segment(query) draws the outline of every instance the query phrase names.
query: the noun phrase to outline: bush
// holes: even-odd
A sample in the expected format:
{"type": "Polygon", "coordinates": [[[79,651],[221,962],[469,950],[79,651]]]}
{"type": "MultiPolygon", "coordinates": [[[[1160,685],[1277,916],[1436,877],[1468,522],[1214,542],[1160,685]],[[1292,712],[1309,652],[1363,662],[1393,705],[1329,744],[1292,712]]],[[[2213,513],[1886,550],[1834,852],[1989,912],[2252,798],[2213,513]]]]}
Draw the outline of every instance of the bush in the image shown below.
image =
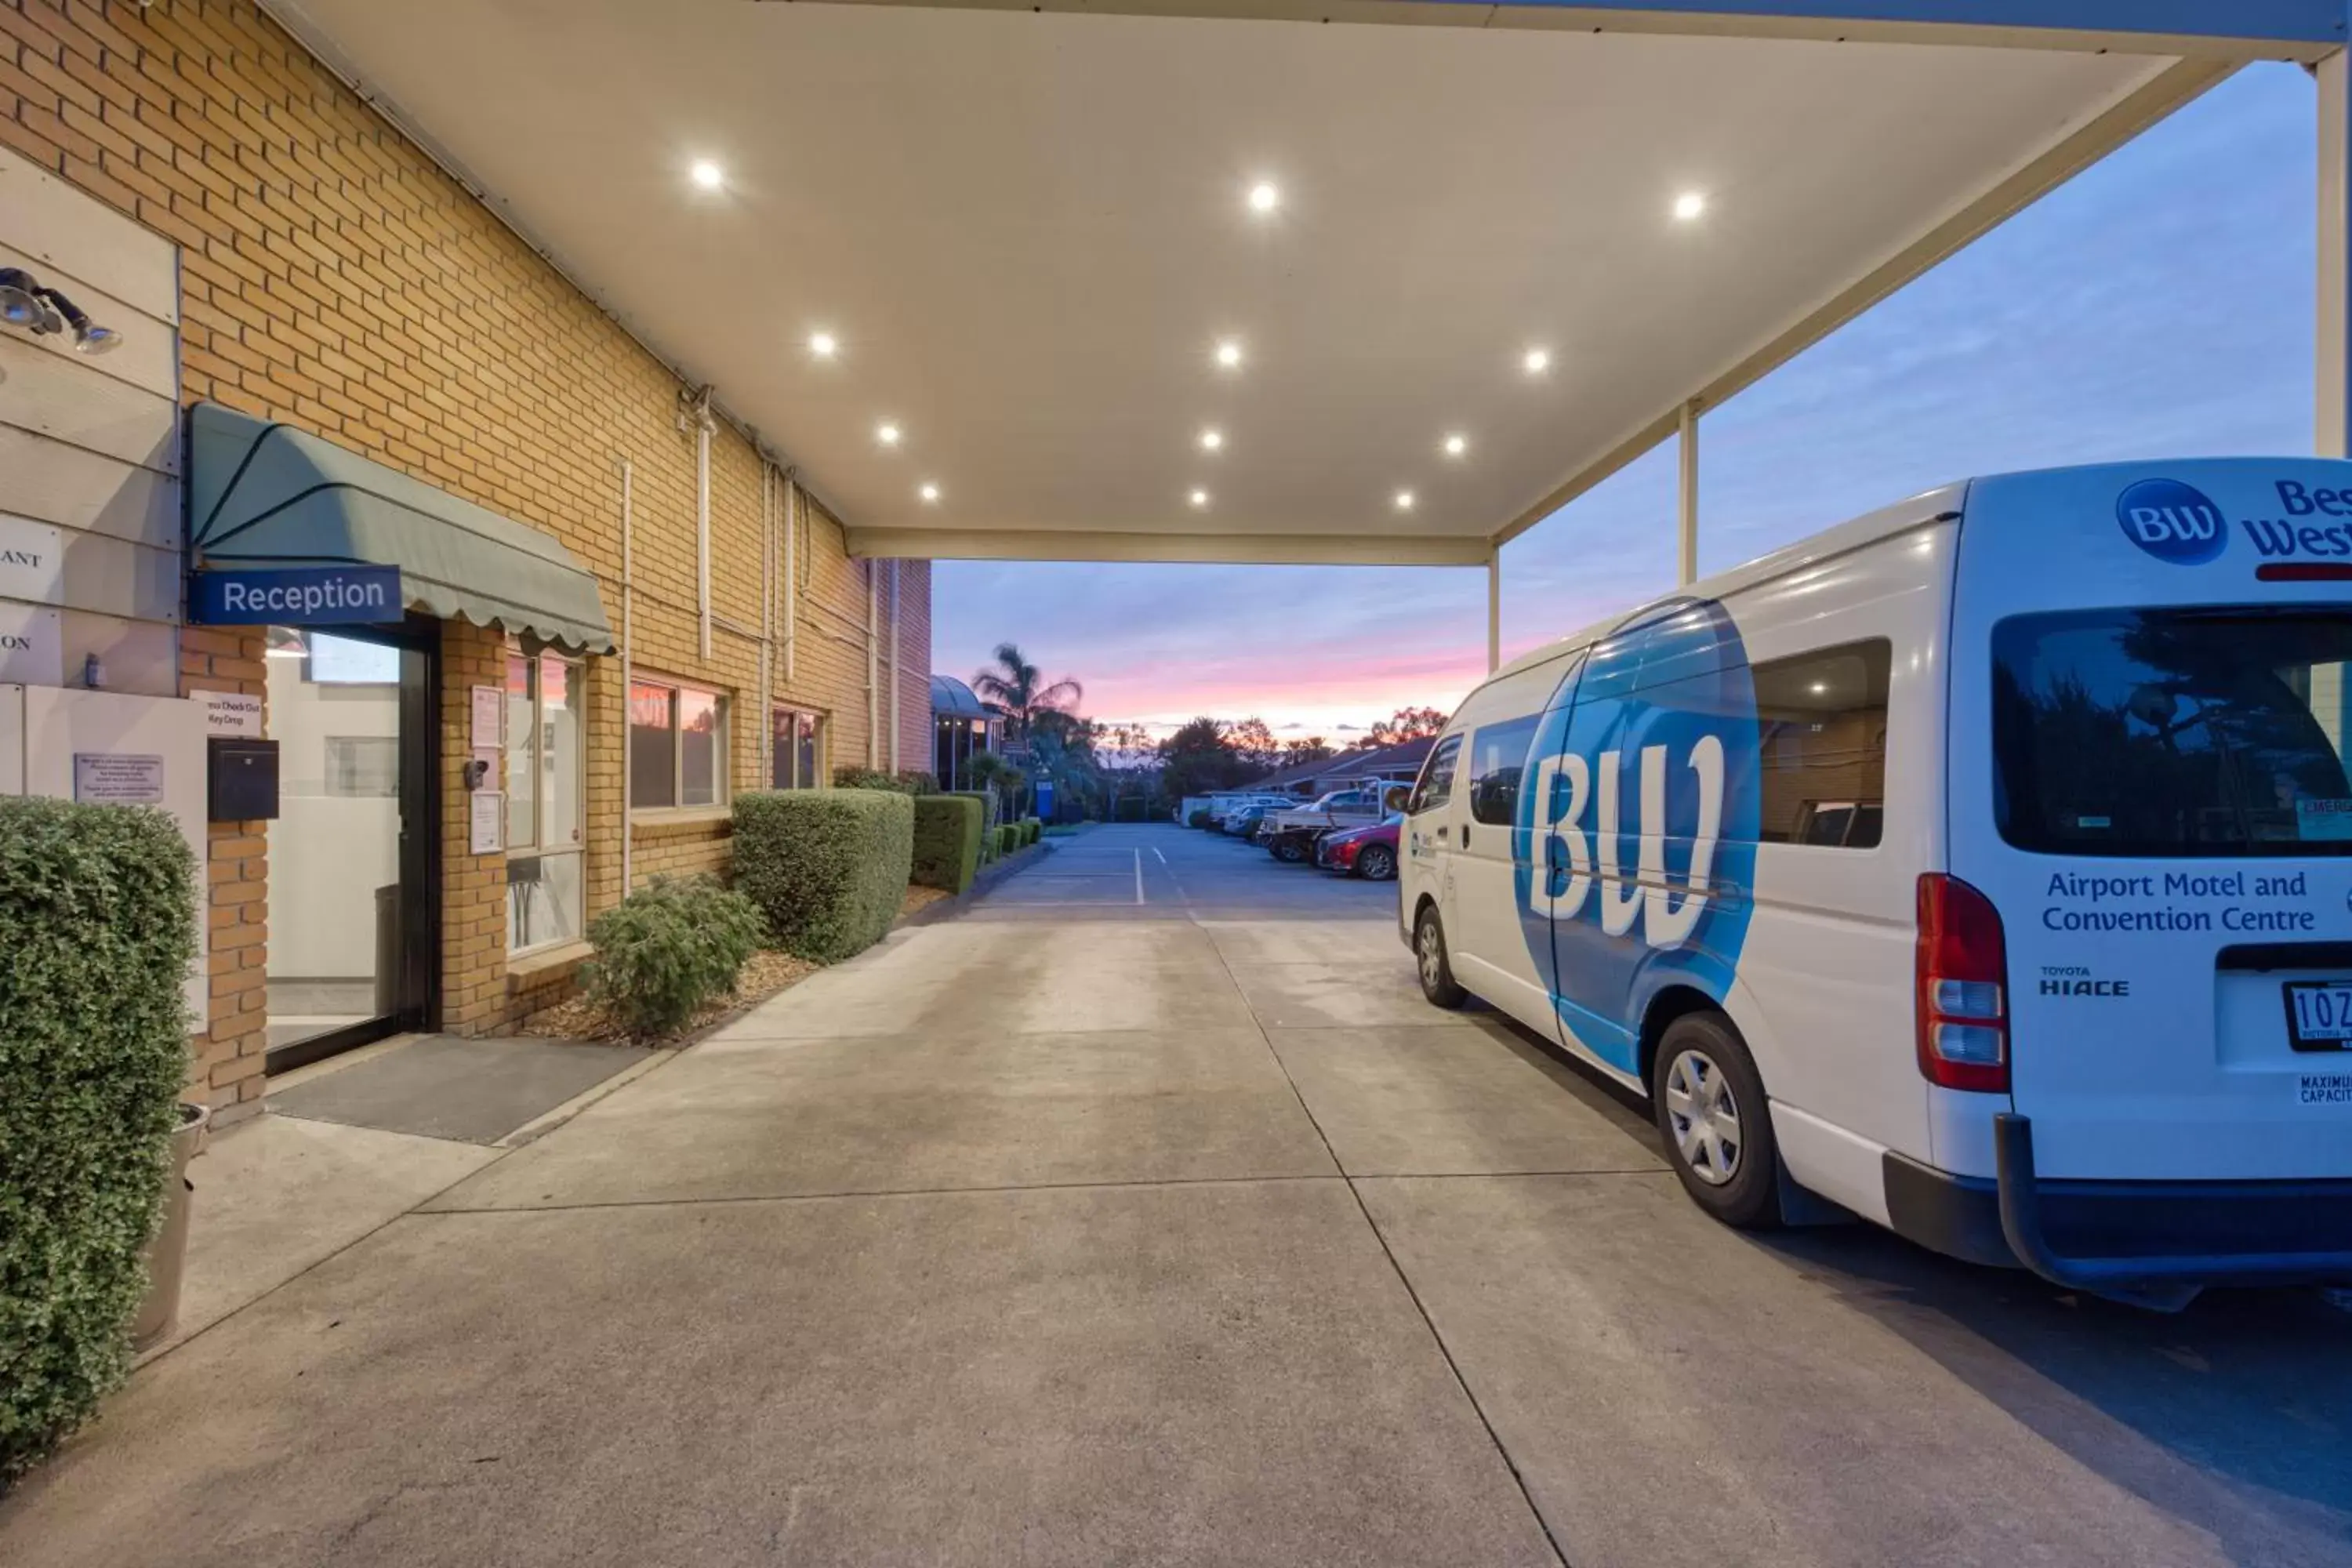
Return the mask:
{"type": "Polygon", "coordinates": [[[992,788],[951,792],[960,796],[971,798],[981,802],[983,812],[983,826],[992,833],[1000,817],[1000,797],[992,788]]]}
{"type": "Polygon", "coordinates": [[[597,917],[587,931],[597,956],[583,968],[583,987],[633,1037],[650,1038],[672,1034],[690,1021],[707,1001],[732,991],[744,963],[758,947],[762,930],[759,909],[748,899],[707,876],[682,880],[661,877],[597,917]]]}
{"type": "Polygon", "coordinates": [[[822,963],[846,958],[872,944],[888,931],[904,899],[912,867],[914,799],[893,790],[837,789],[743,794],[735,800],[733,852],[736,886],[759,907],[777,944],[795,954],[822,963]]]}
{"type": "Polygon", "coordinates": [[[182,989],[195,947],[194,861],[172,818],[152,809],[0,798],[0,1489],[89,1416],[129,1366],[128,1327],[146,1290],[143,1251],[157,1220],[177,1099],[187,1074],[188,1018],[182,989]]]}
{"type": "Polygon", "coordinates": [[[1205,808],[1195,808],[1187,817],[1187,824],[1190,827],[1204,829],[1208,826],[1211,819],[1209,811],[1205,808]]]}
{"type": "Polygon", "coordinates": [[[1043,826],[1042,820],[1034,816],[1023,818],[1024,844],[1033,845],[1038,842],[1042,835],[1043,826]]]}
{"type": "Polygon", "coordinates": [[[970,889],[981,858],[983,811],[981,802],[968,795],[933,794],[914,797],[911,879],[915,883],[959,893],[970,889]]]}
{"type": "Polygon", "coordinates": [[[1020,829],[1017,824],[1006,823],[999,826],[995,830],[997,853],[1000,858],[1013,854],[1020,845],[1020,829]]]}
{"type": "Polygon", "coordinates": [[[896,773],[856,767],[842,767],[835,770],[835,787],[887,791],[912,795],[934,795],[939,793],[938,780],[929,772],[906,770],[896,773]]]}

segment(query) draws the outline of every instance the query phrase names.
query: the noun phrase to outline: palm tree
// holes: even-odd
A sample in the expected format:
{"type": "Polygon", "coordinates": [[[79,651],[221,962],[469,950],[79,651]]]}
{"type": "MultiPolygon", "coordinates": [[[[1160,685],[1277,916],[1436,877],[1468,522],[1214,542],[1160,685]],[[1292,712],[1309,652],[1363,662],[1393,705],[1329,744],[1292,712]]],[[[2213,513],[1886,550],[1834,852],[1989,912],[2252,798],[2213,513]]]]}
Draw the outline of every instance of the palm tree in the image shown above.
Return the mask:
{"type": "Polygon", "coordinates": [[[1083,689],[1076,680],[1066,679],[1045,685],[1040,668],[1027,661],[1015,643],[1004,642],[994,650],[995,666],[977,673],[971,684],[979,694],[991,702],[1005,718],[1010,739],[1026,742],[1041,713],[1067,713],[1083,697],[1083,689]]]}

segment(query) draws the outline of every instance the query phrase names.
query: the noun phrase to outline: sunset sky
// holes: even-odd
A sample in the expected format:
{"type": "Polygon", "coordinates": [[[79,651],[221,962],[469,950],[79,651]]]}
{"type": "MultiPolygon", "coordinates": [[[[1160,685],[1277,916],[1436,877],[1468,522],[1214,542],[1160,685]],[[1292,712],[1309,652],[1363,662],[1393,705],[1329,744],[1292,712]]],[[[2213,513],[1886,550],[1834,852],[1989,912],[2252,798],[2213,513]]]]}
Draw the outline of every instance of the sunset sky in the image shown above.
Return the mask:
{"type": "MultiPolygon", "coordinates": [[[[2012,469],[2163,456],[2309,452],[2312,442],[2315,89],[2300,68],[2277,65],[2248,70],[1706,419],[1702,440],[1702,572],[1715,571],[1949,479],[2012,469]]],[[[969,678],[998,641],[1012,637],[1050,674],[1081,679],[1090,717],[1170,726],[1202,712],[1233,720],[1256,713],[1285,735],[1323,734],[1336,741],[1406,704],[1452,709],[1484,673],[1485,574],[1473,570],[940,563],[935,574],[933,669],[969,678]]],[[[1503,552],[1506,657],[1672,587],[1675,457],[1669,444],[1554,516],[1503,552]]]]}

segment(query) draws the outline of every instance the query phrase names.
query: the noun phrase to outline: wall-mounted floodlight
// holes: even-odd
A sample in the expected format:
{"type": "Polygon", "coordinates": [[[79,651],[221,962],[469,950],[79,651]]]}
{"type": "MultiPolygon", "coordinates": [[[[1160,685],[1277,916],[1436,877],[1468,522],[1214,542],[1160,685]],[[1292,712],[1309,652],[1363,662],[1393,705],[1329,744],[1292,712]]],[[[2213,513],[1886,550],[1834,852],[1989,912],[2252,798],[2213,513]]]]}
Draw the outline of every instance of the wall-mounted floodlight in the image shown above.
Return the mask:
{"type": "Polygon", "coordinates": [[[120,331],[98,324],[60,290],[43,285],[24,268],[0,268],[0,321],[31,331],[36,336],[58,334],[70,328],[75,337],[77,352],[89,355],[103,354],[117,347],[122,339],[120,331]]]}

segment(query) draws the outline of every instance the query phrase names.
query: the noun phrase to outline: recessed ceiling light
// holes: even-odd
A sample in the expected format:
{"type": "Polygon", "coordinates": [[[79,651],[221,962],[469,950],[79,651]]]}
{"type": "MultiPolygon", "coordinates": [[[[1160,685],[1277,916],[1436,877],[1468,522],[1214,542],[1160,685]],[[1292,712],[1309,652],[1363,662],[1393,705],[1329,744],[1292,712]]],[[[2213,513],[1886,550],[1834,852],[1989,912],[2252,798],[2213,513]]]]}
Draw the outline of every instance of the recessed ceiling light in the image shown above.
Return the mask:
{"type": "Polygon", "coordinates": [[[719,165],[709,160],[698,160],[692,164],[689,175],[696,185],[706,190],[717,190],[724,184],[724,174],[719,165]]]}
{"type": "Polygon", "coordinates": [[[1696,219],[1705,213],[1708,201],[1704,193],[1690,191],[1678,195],[1674,205],[1674,216],[1679,220],[1687,222],[1696,219]]]}
{"type": "Polygon", "coordinates": [[[1467,443],[1465,437],[1460,434],[1450,434],[1444,440],[1444,449],[1446,455],[1458,458],[1465,454],[1467,443]]]}
{"type": "Polygon", "coordinates": [[[1195,489],[1190,492],[1189,501],[1193,508],[1204,508],[1209,504],[1210,499],[1209,492],[1202,489],[1195,489]]]}
{"type": "Polygon", "coordinates": [[[1222,366],[1231,368],[1240,366],[1244,356],[1243,350],[1238,342],[1225,341],[1219,343],[1215,351],[1216,361],[1222,366]]]}
{"type": "Polygon", "coordinates": [[[919,493],[921,500],[927,503],[936,503],[940,498],[940,487],[932,483],[926,483],[920,486],[919,493]]]}
{"type": "Polygon", "coordinates": [[[808,343],[809,351],[818,358],[828,359],[834,357],[837,351],[837,341],[830,331],[819,331],[811,335],[808,343]]]}
{"type": "Polygon", "coordinates": [[[1204,450],[1215,451],[1221,449],[1223,443],[1223,437],[1221,432],[1213,427],[1203,431],[1200,437],[1200,445],[1204,450]]]}
{"type": "Polygon", "coordinates": [[[1523,365],[1528,374],[1541,374],[1548,371],[1551,363],[1551,356],[1548,350],[1541,348],[1531,348],[1523,355],[1523,365]]]}
{"type": "Polygon", "coordinates": [[[884,446],[896,446],[901,440],[901,431],[895,423],[886,422],[878,426],[876,433],[877,440],[884,446]]]}
{"type": "Polygon", "coordinates": [[[1827,693],[1829,689],[1828,684],[1824,682],[1814,682],[1808,688],[1812,695],[1822,695],[1827,693]]]}
{"type": "Polygon", "coordinates": [[[1395,493],[1394,504],[1399,510],[1412,510],[1415,503],[1415,495],[1411,489],[1402,489],[1395,493]]]}
{"type": "Polygon", "coordinates": [[[1277,186],[1269,182],[1259,182],[1252,186],[1247,195],[1247,202],[1252,210],[1263,214],[1274,212],[1280,205],[1281,194],[1277,186]]]}

